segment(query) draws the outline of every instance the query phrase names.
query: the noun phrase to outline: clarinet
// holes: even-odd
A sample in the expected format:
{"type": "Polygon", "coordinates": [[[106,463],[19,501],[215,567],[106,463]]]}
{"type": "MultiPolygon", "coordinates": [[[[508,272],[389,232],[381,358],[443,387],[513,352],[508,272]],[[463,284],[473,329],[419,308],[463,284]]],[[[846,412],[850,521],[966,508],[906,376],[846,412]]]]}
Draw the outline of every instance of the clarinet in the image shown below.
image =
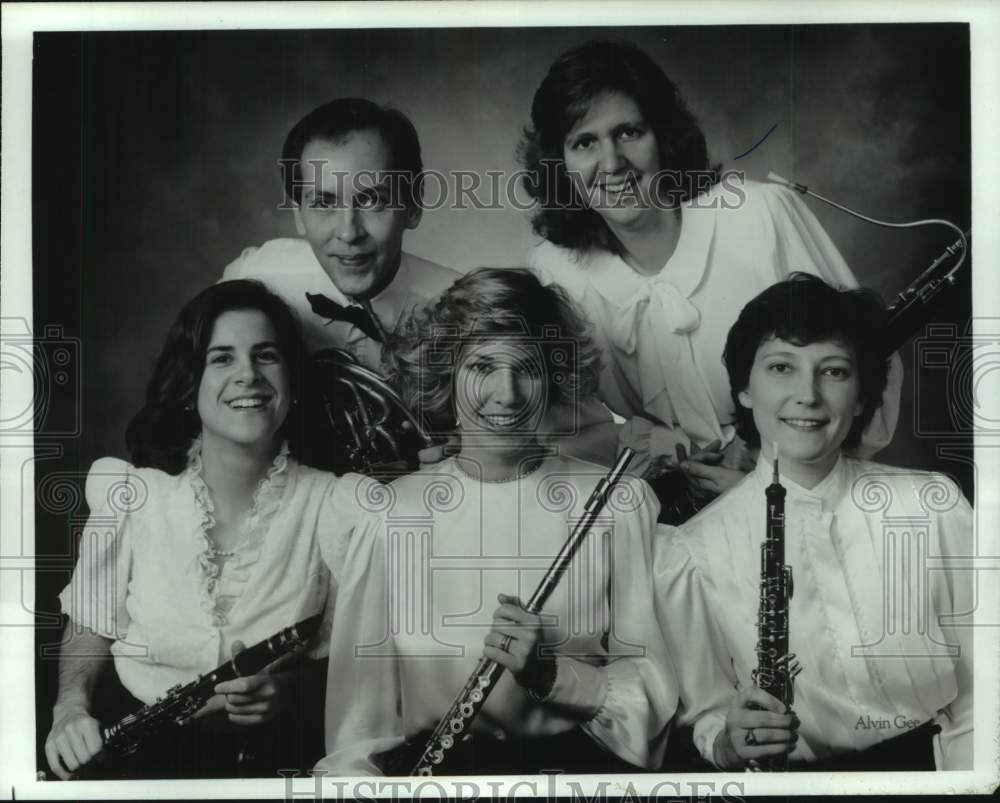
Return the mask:
{"type": "MultiPolygon", "coordinates": [[[[794,699],[793,681],[800,668],[789,653],[789,604],[793,591],[792,568],[785,564],[784,509],[786,490],[780,483],[776,447],[772,482],[766,489],[766,537],[761,546],[761,576],[757,624],[758,636],[756,645],[757,667],[751,674],[755,686],[767,692],[785,704],[786,710],[790,710],[794,699]]],[[[762,759],[752,763],[750,768],[756,771],[785,771],[787,767],[787,755],[762,759]]]]}
{"type": "Polygon", "coordinates": [[[101,763],[135,753],[152,737],[171,727],[185,726],[197,711],[214,695],[214,689],[217,684],[239,677],[253,675],[278,658],[304,648],[317,631],[322,619],[322,614],[316,614],[276,633],[241,652],[206,675],[201,675],[186,684],[178,684],[168,689],[163,697],[114,723],[102,729],[103,747],[93,763],[101,763]]]}
{"type": "MultiPolygon", "coordinates": [[[[447,752],[467,731],[502,675],[504,666],[484,656],[479,661],[473,673],[449,709],[430,736],[420,757],[409,775],[413,776],[431,776],[444,763],[447,752]]],[[[572,531],[525,607],[528,612],[535,614],[539,613],[561,578],[607,501],[611,491],[621,478],[635,454],[633,450],[625,448],[610,471],[598,484],[585,505],[583,515],[572,531]]]]}

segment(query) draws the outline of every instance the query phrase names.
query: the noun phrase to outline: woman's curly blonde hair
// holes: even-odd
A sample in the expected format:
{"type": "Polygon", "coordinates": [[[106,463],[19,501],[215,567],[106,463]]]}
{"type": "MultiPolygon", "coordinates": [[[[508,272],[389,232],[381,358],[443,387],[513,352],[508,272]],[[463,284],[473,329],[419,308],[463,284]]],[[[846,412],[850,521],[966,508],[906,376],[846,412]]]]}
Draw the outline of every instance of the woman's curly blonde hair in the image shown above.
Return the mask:
{"type": "Polygon", "coordinates": [[[385,368],[409,408],[417,414],[432,435],[444,435],[455,430],[454,378],[464,347],[508,338],[537,345],[544,360],[548,405],[573,405],[596,391],[601,365],[601,353],[588,334],[588,326],[562,288],[557,285],[543,285],[532,271],[524,268],[483,268],[475,269],[458,280],[433,303],[409,316],[393,339],[387,352],[393,356],[385,368]]]}

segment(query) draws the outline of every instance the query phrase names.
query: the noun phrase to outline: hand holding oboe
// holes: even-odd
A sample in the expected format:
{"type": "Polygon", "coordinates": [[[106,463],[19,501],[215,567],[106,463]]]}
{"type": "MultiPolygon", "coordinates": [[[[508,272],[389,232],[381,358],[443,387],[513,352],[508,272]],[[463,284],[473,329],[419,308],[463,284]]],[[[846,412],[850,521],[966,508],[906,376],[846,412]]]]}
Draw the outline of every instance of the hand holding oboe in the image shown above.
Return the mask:
{"type": "Polygon", "coordinates": [[[751,687],[742,689],[733,699],[727,712],[725,728],[719,732],[714,745],[714,761],[720,768],[730,770],[741,770],[752,762],[759,763],[784,756],[792,752],[797,744],[799,721],[794,712],[788,710],[785,704],[760,688],[751,687]]]}

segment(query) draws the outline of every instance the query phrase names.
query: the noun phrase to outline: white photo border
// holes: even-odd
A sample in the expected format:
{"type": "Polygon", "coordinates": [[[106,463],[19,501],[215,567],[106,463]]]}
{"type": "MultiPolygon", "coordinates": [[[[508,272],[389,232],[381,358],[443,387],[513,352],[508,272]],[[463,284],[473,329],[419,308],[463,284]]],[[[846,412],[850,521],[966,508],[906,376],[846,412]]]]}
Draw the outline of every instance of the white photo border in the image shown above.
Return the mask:
{"type": "MultiPolygon", "coordinates": [[[[3,5],[2,139],[2,317],[32,318],[31,212],[31,106],[32,34],[37,31],[445,27],[594,26],[663,24],[666,10],[672,25],[798,24],[858,22],[968,22],[971,26],[971,77],[974,256],[973,312],[977,335],[1000,338],[1000,233],[996,224],[1000,215],[1000,6],[986,2],[932,2],[904,5],[891,2],[819,2],[808,4],[738,0],[719,2],[581,2],[305,3],[7,4],[3,5]]],[[[1000,707],[997,677],[998,628],[976,629],[976,771],[926,774],[876,773],[770,775],[764,774],[644,775],[632,779],[564,776],[461,779],[462,787],[443,782],[444,791],[508,797],[593,794],[603,787],[608,796],[662,794],[682,796],[765,794],[989,792],[1000,780],[1000,707]]],[[[21,799],[286,797],[289,791],[283,780],[40,783],[35,778],[34,698],[32,614],[21,609],[20,600],[35,596],[30,564],[31,542],[12,554],[5,539],[0,555],[0,661],[2,725],[0,732],[0,793],[21,799]]],[[[0,448],[0,532],[10,535],[33,531],[33,507],[19,509],[21,466],[33,448],[30,437],[23,443],[5,439],[0,448]]],[[[976,438],[977,516],[983,534],[1000,532],[1000,449],[976,438]]],[[[339,797],[352,792],[372,797],[404,796],[399,781],[366,780],[360,788],[350,779],[323,778],[322,796],[339,797]]],[[[1000,610],[996,570],[983,572],[982,602],[987,610],[1000,610]]],[[[296,799],[311,799],[315,780],[300,777],[291,788],[296,799]]],[[[438,788],[414,782],[408,791],[417,796],[434,796],[438,788]]],[[[0,391],[0,422],[10,412],[9,397],[0,391]]]]}

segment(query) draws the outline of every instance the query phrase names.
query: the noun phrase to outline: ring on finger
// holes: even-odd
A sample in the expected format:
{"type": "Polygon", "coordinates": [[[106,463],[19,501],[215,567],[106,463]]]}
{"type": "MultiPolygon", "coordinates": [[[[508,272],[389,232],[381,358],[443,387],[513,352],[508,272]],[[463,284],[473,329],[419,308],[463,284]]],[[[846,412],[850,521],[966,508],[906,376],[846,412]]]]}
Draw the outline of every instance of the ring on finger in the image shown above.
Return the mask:
{"type": "Polygon", "coordinates": [[[503,636],[499,647],[502,651],[509,652],[509,647],[513,639],[513,637],[509,634],[503,636]]]}
{"type": "Polygon", "coordinates": [[[759,745],[753,728],[749,728],[746,732],[744,739],[744,743],[749,746],[754,746],[759,745]]]}

